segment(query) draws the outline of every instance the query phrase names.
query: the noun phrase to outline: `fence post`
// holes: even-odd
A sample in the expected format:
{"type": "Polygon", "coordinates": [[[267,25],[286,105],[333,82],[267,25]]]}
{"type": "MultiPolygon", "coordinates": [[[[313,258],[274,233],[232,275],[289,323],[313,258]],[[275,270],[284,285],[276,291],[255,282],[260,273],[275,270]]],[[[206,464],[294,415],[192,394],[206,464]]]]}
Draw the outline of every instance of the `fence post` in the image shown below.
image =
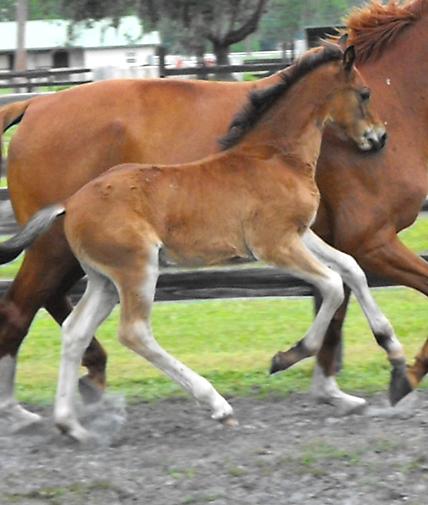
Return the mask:
{"type": "Polygon", "coordinates": [[[166,51],[165,47],[161,46],[158,46],[157,51],[158,56],[159,60],[159,68],[158,73],[159,71],[159,77],[162,78],[166,77],[165,66],[165,59],[166,51]]]}

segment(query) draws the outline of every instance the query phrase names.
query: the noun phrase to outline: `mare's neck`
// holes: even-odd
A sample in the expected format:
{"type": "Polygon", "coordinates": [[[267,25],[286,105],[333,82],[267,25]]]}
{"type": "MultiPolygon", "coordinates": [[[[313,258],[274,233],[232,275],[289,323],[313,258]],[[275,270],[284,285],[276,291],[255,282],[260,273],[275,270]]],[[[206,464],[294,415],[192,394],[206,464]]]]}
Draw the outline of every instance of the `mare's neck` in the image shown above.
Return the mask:
{"type": "Polygon", "coordinates": [[[378,58],[372,59],[357,65],[373,92],[374,105],[378,109],[382,116],[388,117],[389,108],[401,109],[399,114],[406,113],[406,123],[413,126],[413,121],[419,131],[425,131],[428,126],[428,1],[423,9],[422,17],[413,24],[405,27],[396,40],[385,46],[378,58]]]}

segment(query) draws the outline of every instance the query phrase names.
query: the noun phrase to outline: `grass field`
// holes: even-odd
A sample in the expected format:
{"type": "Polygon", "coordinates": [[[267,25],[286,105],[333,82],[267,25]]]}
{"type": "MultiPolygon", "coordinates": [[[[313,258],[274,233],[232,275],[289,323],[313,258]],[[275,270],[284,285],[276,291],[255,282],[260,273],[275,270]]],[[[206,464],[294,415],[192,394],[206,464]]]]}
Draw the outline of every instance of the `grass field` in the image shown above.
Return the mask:
{"type": "MultiPolygon", "coordinates": [[[[175,356],[206,377],[224,394],[235,395],[282,393],[308,389],[313,363],[310,359],[281,375],[270,378],[267,373],[270,359],[274,353],[301,338],[312,319],[311,299],[290,299],[275,299],[215,301],[184,303],[159,303],[155,305],[153,317],[154,332],[162,345],[175,356]]],[[[60,343],[59,330],[42,311],[32,326],[30,337],[25,341],[20,358],[18,377],[18,397],[32,403],[52,401],[57,373],[60,343]]],[[[146,400],[181,395],[180,389],[146,362],[117,343],[116,335],[118,314],[117,309],[97,334],[110,355],[108,371],[110,390],[121,391],[129,396],[146,400]]],[[[369,392],[385,389],[388,382],[389,365],[383,353],[374,342],[369,329],[358,306],[353,301],[346,325],[346,366],[338,381],[347,390],[369,392]]],[[[414,354],[427,336],[425,296],[402,288],[375,290],[374,296],[392,322],[410,357],[414,354]]]]}

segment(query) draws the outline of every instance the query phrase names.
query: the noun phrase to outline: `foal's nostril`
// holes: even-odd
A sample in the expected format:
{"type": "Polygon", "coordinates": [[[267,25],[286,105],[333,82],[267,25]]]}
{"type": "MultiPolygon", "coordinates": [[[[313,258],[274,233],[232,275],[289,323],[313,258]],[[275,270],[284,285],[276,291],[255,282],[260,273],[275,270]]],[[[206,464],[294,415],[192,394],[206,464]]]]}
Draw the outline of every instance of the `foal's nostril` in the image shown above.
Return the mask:
{"type": "Polygon", "coordinates": [[[385,131],[382,136],[380,138],[380,146],[381,148],[384,147],[385,144],[387,139],[387,134],[385,131]]]}

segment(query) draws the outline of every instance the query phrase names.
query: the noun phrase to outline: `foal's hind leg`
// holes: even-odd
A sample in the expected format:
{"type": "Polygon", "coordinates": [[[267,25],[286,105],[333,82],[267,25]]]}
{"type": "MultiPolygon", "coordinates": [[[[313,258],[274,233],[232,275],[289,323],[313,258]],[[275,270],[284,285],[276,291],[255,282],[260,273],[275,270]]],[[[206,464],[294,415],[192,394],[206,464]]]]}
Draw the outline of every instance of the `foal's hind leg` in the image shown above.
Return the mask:
{"type": "Polygon", "coordinates": [[[110,313],[118,301],[117,291],[114,286],[108,279],[97,273],[88,269],[88,283],[85,293],[70,315],[65,321],[62,327],[62,340],[63,340],[60,369],[54,413],[55,422],[59,429],[76,440],[83,441],[89,438],[89,433],[79,424],[74,408],[74,399],[77,388],[79,366],[84,351],[87,347],[94,332],[110,313]]]}
{"type": "Polygon", "coordinates": [[[55,233],[50,232],[34,244],[30,250],[26,252],[23,262],[16,277],[4,298],[0,302],[0,416],[10,418],[10,424],[19,426],[40,420],[39,416],[28,411],[18,404],[15,399],[15,379],[17,358],[20,346],[37,311],[42,307],[52,301],[57,293],[62,297],[62,284],[76,263],[64,240],[55,233]]]}
{"type": "MultiPolygon", "coordinates": [[[[88,374],[79,379],[79,391],[84,402],[87,403],[93,403],[97,401],[101,398],[106,385],[106,376],[105,371],[106,369],[107,355],[104,350],[96,339],[92,338],[87,348],[84,353],[81,364],[88,369],[88,374]]],[[[61,327],[64,321],[73,310],[73,306],[68,297],[64,295],[55,297],[55,299],[46,304],[46,309],[61,327]]]]}
{"type": "Polygon", "coordinates": [[[321,307],[312,325],[304,337],[292,348],[285,352],[278,352],[272,360],[271,373],[275,373],[286,369],[303,359],[317,353],[321,346],[325,332],[333,316],[343,299],[343,285],[340,276],[319,262],[315,256],[304,245],[298,234],[292,237],[286,237],[287,243],[278,244],[272,248],[254,251],[259,258],[271,264],[282,268],[314,285],[320,292],[323,298],[321,307]]]}
{"type": "Polygon", "coordinates": [[[157,277],[157,255],[145,268],[138,270],[143,273],[139,275],[134,272],[115,276],[115,281],[120,292],[121,314],[121,321],[119,333],[120,341],[125,345],[149,361],[176,382],[199,402],[207,405],[212,411],[211,417],[229,426],[234,426],[238,423],[233,416],[233,410],[229,403],[223,398],[207,380],[193,371],[164,350],[153,336],[150,323],[150,313],[153,302],[157,277]]]}

